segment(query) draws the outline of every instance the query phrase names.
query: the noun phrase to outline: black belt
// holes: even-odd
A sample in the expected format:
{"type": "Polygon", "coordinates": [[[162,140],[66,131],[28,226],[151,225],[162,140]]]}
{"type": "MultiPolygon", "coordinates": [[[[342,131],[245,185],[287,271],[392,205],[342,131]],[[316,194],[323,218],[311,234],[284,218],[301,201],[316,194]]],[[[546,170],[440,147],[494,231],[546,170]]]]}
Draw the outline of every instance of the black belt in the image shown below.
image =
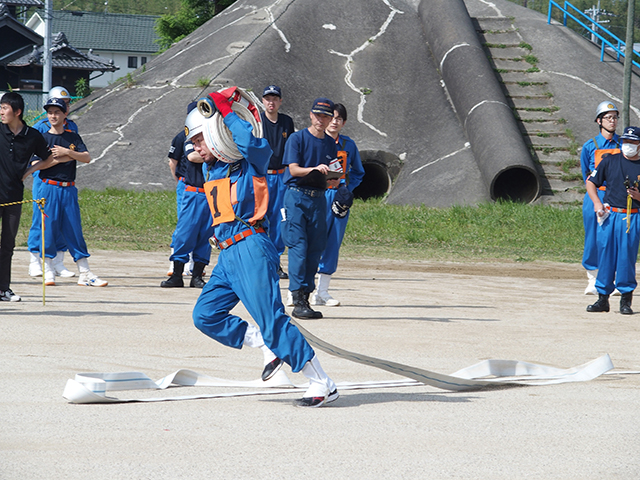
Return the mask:
{"type": "Polygon", "coordinates": [[[324,196],[325,191],[323,190],[306,188],[295,186],[289,186],[290,189],[298,191],[308,196],[313,197],[317,197],[324,196]]]}

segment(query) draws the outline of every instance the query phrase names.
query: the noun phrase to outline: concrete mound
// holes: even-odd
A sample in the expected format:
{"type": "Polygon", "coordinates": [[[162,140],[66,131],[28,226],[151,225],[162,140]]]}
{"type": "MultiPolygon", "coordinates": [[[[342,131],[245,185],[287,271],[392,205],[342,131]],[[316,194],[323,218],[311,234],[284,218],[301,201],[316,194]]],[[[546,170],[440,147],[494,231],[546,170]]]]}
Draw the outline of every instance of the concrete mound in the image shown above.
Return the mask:
{"type": "MultiPolygon", "coordinates": [[[[366,179],[356,193],[363,198],[388,194],[389,203],[442,207],[457,204],[475,204],[499,198],[511,198],[529,202],[539,196],[540,184],[536,168],[496,76],[477,37],[467,9],[486,15],[487,2],[454,0],[361,0],[316,2],[309,0],[240,0],[193,33],[145,65],[139,73],[91,95],[77,104],[72,113],[93,156],[92,164],[78,168],[79,185],[97,189],[108,187],[148,190],[165,190],[175,188],[166,161],[171,139],[183,126],[187,103],[211,91],[233,85],[251,89],[259,96],[268,83],[282,86],[284,102],[282,111],[292,116],[298,129],[308,127],[308,112],[314,97],[327,96],[348,106],[349,118],[344,132],[357,142],[365,165],[366,179]]],[[[549,26],[549,34],[568,35],[564,27],[549,26]]],[[[594,91],[588,105],[599,103],[601,95],[594,91]]],[[[528,16],[543,17],[510,3],[528,16]]],[[[493,1],[500,6],[509,2],[493,1]]]]}

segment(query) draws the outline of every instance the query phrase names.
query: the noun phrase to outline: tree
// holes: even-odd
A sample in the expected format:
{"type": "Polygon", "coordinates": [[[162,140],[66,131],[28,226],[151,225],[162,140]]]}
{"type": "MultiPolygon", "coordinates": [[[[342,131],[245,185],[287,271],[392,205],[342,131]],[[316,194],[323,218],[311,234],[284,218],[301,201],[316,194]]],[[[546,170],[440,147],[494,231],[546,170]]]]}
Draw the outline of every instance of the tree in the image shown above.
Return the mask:
{"type": "Polygon", "coordinates": [[[168,49],[172,44],[177,42],[192,32],[205,23],[215,15],[236,1],[234,0],[181,0],[181,8],[174,14],[166,14],[159,18],[156,23],[156,31],[159,37],[159,43],[162,50],[168,49]]]}

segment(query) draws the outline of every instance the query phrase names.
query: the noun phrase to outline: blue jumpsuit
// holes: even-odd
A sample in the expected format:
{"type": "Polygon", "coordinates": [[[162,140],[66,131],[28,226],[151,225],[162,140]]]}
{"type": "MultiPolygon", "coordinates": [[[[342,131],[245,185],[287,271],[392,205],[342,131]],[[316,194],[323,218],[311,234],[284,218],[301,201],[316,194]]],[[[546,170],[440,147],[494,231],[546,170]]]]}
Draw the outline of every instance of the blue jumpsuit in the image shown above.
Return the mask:
{"type": "Polygon", "coordinates": [[[627,195],[624,181],[627,175],[631,182],[640,181],[640,160],[634,161],[628,160],[621,153],[605,157],[597,168],[588,179],[598,187],[602,186],[606,181],[607,189],[604,196],[604,201],[612,206],[611,214],[597,229],[598,264],[599,268],[595,286],[599,294],[610,295],[616,287],[621,294],[633,292],[637,285],[635,267],[640,239],[640,220],[637,211],[640,206],[640,202],[633,200],[632,210],[637,210],[630,215],[630,228],[627,234],[627,195]]]}
{"type": "MultiPolygon", "coordinates": [[[[185,189],[184,176],[185,174],[186,162],[190,162],[187,157],[189,151],[193,151],[193,145],[190,143],[186,144],[186,136],[183,128],[173,139],[169,152],[168,157],[178,162],[175,169],[175,174],[178,179],[176,187],[176,196],[177,218],[179,218],[183,196],[185,189]]],[[[172,238],[171,246],[173,249],[175,238],[175,229],[172,238]]]]}
{"type": "MultiPolygon", "coordinates": [[[[327,208],[327,245],[322,255],[318,270],[322,274],[332,275],[336,271],[337,267],[340,247],[343,240],[350,212],[348,211],[344,218],[339,218],[332,213],[331,206],[335,198],[337,192],[337,188],[329,188],[325,193],[327,208]]],[[[345,184],[351,192],[360,185],[365,173],[357,146],[353,140],[347,136],[339,135],[336,140],[336,144],[338,149],[338,157],[341,161],[343,170],[346,173],[340,181],[341,184],[345,184]]]]}
{"type": "MultiPolygon", "coordinates": [[[[315,277],[322,253],[327,245],[327,226],[326,222],[327,210],[325,197],[326,181],[322,180],[322,185],[316,182],[309,184],[307,177],[293,177],[287,168],[285,175],[286,190],[284,200],[285,215],[286,219],[282,226],[282,235],[288,249],[288,258],[289,290],[293,292],[300,290],[310,294],[315,288],[315,277]]],[[[327,165],[337,157],[336,145],[332,137],[325,135],[323,139],[319,139],[311,134],[307,128],[293,134],[286,143],[283,163],[287,165],[295,163],[302,167],[313,167],[323,164],[327,165]]]]}
{"type": "Polygon", "coordinates": [[[262,111],[261,116],[263,126],[264,136],[267,140],[273,152],[269,162],[267,173],[267,178],[269,193],[269,203],[266,216],[268,223],[267,227],[269,235],[274,243],[279,256],[283,254],[285,249],[285,245],[282,239],[281,230],[282,217],[281,212],[283,206],[285,189],[284,178],[285,167],[282,163],[285,144],[289,136],[295,132],[295,128],[292,118],[284,114],[278,113],[278,119],[276,123],[271,122],[262,111]]]}
{"type": "MultiPolygon", "coordinates": [[[[40,254],[41,244],[41,233],[39,227],[41,220],[41,211],[34,205],[32,216],[32,223],[28,237],[28,247],[29,251],[35,254],[40,254]]],[[[41,183],[40,176],[40,171],[36,171],[31,175],[33,176],[32,193],[32,198],[35,199],[41,198],[39,191],[41,183]]],[[[36,123],[33,128],[44,134],[50,130],[51,126],[46,117],[36,123]]],[[[78,128],[76,123],[69,119],[65,119],[65,129],[73,132],[78,133],[78,128]]],[[[64,251],[68,250],[61,235],[57,240],[57,245],[58,251],[64,251]]]]}
{"type": "MultiPolygon", "coordinates": [[[[58,239],[62,238],[66,244],[75,262],[82,258],[90,257],[82,232],[81,220],[77,189],[74,184],[76,176],[76,161],[72,160],[40,171],[39,188],[39,196],[46,199],[45,208],[45,257],[54,258],[58,250],[58,239]]],[[[80,152],[87,152],[86,147],[81,138],[77,133],[66,130],[61,134],[43,133],[45,139],[50,147],[57,145],[80,152]]],[[[37,243],[41,243],[41,216],[37,214],[35,218],[36,223],[37,243]]]]}
{"type": "Polygon", "coordinates": [[[223,121],[233,134],[233,139],[244,158],[232,165],[219,161],[212,165],[206,188],[214,223],[215,237],[221,242],[227,241],[228,247],[221,250],[215,267],[194,308],[193,317],[195,326],[205,334],[223,344],[238,349],[242,347],[248,323],[229,312],[241,301],[260,329],[266,346],[291,367],[293,372],[298,372],[316,354],[286,314],[281,298],[277,270],[279,262],[276,250],[268,235],[257,231],[266,211],[268,202],[268,189],[265,177],[271,150],[266,140],[254,137],[250,123],[240,119],[235,113],[229,113],[223,121]]]}
{"type": "MultiPolygon", "coordinates": [[[[213,234],[213,228],[211,224],[211,217],[205,192],[203,187],[205,180],[203,164],[186,161],[185,168],[184,186],[177,225],[172,238],[174,252],[170,257],[170,261],[177,261],[185,264],[189,262],[189,254],[193,253],[193,260],[208,265],[210,261],[211,249],[209,239],[213,234]]],[[[186,142],[185,147],[186,154],[193,150],[192,142],[186,142]]]]}
{"type": "MultiPolygon", "coordinates": [[[[598,255],[596,239],[597,219],[594,213],[594,205],[589,195],[585,193],[583,205],[584,247],[582,262],[583,267],[587,270],[598,270],[598,255]]],[[[609,142],[602,134],[598,134],[595,138],[589,140],[583,145],[581,153],[581,168],[583,179],[586,183],[588,177],[595,168],[596,156],[604,157],[608,154],[616,153],[620,153],[620,141],[618,135],[614,134],[613,139],[609,142]]],[[[604,185],[598,191],[598,195],[601,201],[603,201],[606,187],[604,185]]]]}

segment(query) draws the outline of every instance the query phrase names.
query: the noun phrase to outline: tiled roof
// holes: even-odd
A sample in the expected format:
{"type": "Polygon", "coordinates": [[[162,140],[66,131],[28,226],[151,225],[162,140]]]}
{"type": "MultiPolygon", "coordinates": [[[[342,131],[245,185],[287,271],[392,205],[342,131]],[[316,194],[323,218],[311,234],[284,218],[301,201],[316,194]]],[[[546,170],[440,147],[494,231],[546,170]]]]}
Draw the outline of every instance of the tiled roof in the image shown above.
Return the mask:
{"type": "Polygon", "coordinates": [[[14,6],[28,6],[43,7],[44,5],[43,1],[37,0],[0,0],[0,4],[4,4],[14,6]]]}
{"type": "Polygon", "coordinates": [[[144,52],[155,53],[160,49],[155,41],[158,37],[155,32],[154,27],[158,16],[118,14],[71,11],[53,11],[52,31],[65,33],[75,47],[84,50],[92,48],[98,50],[144,52]]]}
{"type": "MultiPolygon", "coordinates": [[[[59,68],[76,69],[94,71],[115,71],[117,69],[112,60],[92,54],[88,55],[69,45],[65,36],[63,33],[58,33],[54,39],[52,47],[52,63],[54,68],[59,68]]],[[[34,46],[32,52],[12,61],[7,65],[15,67],[22,67],[30,65],[42,66],[42,58],[43,46],[38,47],[34,46]]]]}

